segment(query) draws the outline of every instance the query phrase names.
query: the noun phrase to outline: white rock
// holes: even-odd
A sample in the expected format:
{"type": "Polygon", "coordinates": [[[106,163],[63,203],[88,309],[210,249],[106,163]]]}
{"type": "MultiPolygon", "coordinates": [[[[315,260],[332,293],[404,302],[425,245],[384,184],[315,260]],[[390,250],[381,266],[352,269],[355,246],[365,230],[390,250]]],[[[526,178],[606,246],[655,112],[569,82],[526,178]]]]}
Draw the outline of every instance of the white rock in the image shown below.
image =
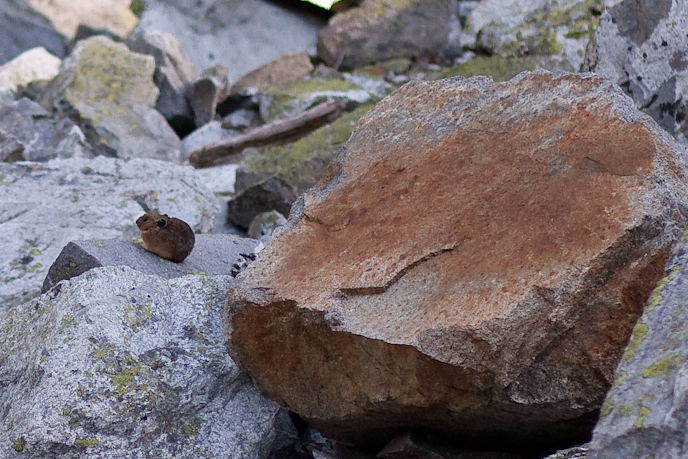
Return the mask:
{"type": "Polygon", "coordinates": [[[50,53],[42,47],[37,47],[24,52],[9,62],[0,67],[0,92],[9,91],[15,91],[19,85],[26,85],[29,83],[40,80],[48,80],[54,78],[58,73],[62,61],[50,53]]]}

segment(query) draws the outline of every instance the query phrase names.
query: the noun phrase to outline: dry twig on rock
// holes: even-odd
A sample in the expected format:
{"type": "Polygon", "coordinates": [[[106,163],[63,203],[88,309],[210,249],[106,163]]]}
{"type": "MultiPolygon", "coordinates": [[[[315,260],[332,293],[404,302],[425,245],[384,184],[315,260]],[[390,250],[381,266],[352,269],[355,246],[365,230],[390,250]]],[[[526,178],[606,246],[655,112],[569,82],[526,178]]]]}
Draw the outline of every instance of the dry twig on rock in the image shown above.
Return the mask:
{"type": "Polygon", "coordinates": [[[210,167],[220,164],[229,156],[240,153],[244,148],[271,146],[278,145],[294,141],[308,134],[314,130],[340,117],[344,112],[346,100],[342,99],[331,99],[291,118],[278,120],[251,130],[241,135],[220,140],[193,151],[189,156],[189,163],[196,168],[210,167]]]}

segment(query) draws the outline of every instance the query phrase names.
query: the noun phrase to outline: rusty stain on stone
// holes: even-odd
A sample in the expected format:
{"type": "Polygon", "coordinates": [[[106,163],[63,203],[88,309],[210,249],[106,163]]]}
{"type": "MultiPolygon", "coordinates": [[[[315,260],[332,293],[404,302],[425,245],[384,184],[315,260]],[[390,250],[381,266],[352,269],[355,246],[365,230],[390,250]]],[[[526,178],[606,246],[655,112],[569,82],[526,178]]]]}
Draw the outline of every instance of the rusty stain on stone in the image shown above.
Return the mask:
{"type": "Polygon", "coordinates": [[[241,284],[229,291],[226,315],[229,353],[247,369],[262,389],[334,438],[370,444],[412,429],[435,430],[489,443],[497,439],[521,445],[564,438],[577,442],[587,436],[624,346],[648,296],[663,273],[664,259],[686,219],[686,176],[670,140],[650,119],[637,112],[619,89],[594,76],[535,72],[498,84],[484,77],[409,83],[379,103],[363,119],[326,176],[297,202],[296,217],[238,278],[241,284]]]}

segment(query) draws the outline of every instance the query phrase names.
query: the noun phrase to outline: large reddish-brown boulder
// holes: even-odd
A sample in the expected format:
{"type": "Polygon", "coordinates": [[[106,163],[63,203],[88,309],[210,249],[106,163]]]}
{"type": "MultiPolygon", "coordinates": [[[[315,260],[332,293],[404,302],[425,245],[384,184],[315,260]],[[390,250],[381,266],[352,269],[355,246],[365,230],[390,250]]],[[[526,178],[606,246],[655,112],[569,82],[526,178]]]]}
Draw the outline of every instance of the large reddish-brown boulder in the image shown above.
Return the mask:
{"type": "Polygon", "coordinates": [[[667,254],[686,222],[686,172],[672,140],[650,118],[634,109],[633,104],[618,88],[593,75],[553,74],[542,71],[519,75],[509,82],[494,83],[487,77],[409,83],[379,103],[362,120],[325,178],[296,202],[289,224],[238,278],[240,283],[229,291],[225,318],[227,343],[231,355],[267,393],[330,437],[376,447],[405,431],[446,434],[449,439],[491,449],[544,450],[587,438],[612,380],[612,374],[647,297],[662,276],[667,254]]]}

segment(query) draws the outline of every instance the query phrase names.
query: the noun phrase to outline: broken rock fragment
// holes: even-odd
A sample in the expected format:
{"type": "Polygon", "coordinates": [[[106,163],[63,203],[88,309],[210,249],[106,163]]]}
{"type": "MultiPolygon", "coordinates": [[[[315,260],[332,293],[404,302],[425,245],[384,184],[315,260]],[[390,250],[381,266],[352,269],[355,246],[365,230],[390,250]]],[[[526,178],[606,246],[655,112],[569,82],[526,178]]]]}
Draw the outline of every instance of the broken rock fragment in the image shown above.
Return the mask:
{"type": "Polygon", "coordinates": [[[649,295],[663,274],[667,255],[686,222],[686,172],[671,138],[614,86],[593,75],[554,74],[538,70],[499,84],[486,77],[408,83],[366,113],[321,182],[295,202],[289,222],[230,288],[224,317],[229,354],[278,402],[299,414],[327,437],[378,448],[405,432],[439,433],[472,448],[540,455],[587,440],[625,345],[649,295]]]}

